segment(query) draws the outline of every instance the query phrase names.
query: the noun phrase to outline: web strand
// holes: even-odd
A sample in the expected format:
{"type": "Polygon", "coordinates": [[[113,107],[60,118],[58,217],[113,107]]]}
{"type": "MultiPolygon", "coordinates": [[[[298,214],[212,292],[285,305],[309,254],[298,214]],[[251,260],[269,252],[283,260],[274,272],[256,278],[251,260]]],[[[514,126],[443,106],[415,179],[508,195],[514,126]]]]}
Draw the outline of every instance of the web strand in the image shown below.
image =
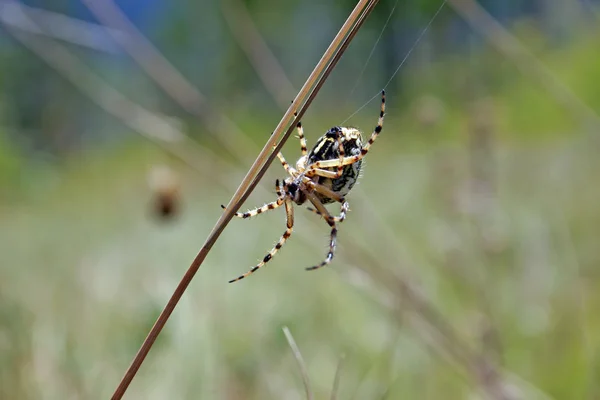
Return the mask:
{"type": "MultiPolygon", "coordinates": [[[[387,89],[390,84],[399,72],[414,50],[428,31],[448,0],[443,0],[443,1],[425,27],[421,32],[414,43],[404,57],[383,88],[384,90],[387,89]]],[[[380,95],[380,91],[379,91],[374,95],[341,123],[343,125],[380,95]]],[[[398,2],[396,2],[385,25],[384,26],[367,60],[368,63],[385,29],[389,22],[398,2]]],[[[366,63],[359,77],[360,79],[366,68],[366,63]]],[[[356,85],[353,90],[353,92],[356,88],[356,85]]]]}
{"type": "MultiPolygon", "coordinates": [[[[347,98],[350,98],[357,88],[375,51],[383,35],[383,34],[387,27],[393,15],[398,4],[399,0],[396,0],[395,4],[390,12],[388,17],[381,30],[377,39],[374,44],[366,61],[358,77],[354,86],[350,92],[347,98]]],[[[376,94],[378,95],[374,97],[376,97],[380,94],[376,94]]]]}

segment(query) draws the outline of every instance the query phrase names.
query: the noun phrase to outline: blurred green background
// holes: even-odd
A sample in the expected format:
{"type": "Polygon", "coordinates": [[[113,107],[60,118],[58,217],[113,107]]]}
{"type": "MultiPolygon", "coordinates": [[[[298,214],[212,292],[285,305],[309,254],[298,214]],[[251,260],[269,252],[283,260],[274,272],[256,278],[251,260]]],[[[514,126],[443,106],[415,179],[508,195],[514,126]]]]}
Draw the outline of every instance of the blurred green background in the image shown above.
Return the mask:
{"type": "MultiPolygon", "coordinates": [[[[388,106],[383,132],[365,160],[363,178],[348,197],[352,210],[339,228],[337,255],[330,267],[309,274],[303,270],[326,257],[329,229],[319,217],[297,207],[295,232],[280,253],[264,268],[240,283],[226,284],[259,261],[285,230],[284,210],[229,224],[181,301],[126,394],[126,399],[306,399],[299,368],[281,328],[288,325],[300,348],[316,399],[329,399],[339,372],[338,399],[600,399],[600,184],[599,132],[600,84],[600,15],[598,1],[483,1],[479,2],[508,32],[494,30],[490,20],[467,0],[449,0],[397,74],[398,67],[442,2],[381,0],[303,119],[309,146],[332,125],[349,124],[369,134],[377,121],[379,91],[387,84],[388,106]]],[[[108,399],[162,309],[247,170],[302,84],[351,10],[354,1],[128,1],[0,1],[0,393],[0,399],[108,399]]],[[[275,199],[274,179],[286,177],[277,160],[243,208],[253,208],[275,199]]],[[[299,158],[299,142],[292,136],[283,150],[289,162],[299,158]]]]}

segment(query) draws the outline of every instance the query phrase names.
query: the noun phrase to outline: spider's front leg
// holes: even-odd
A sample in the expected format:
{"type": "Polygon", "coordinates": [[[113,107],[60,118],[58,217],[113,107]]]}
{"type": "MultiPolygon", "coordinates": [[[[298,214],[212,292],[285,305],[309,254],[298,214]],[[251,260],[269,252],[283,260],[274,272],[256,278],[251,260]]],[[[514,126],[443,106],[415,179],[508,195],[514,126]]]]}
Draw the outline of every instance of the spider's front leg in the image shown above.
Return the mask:
{"type": "Polygon", "coordinates": [[[257,265],[251,269],[246,273],[236,278],[229,281],[231,283],[241,280],[250,275],[262,267],[273,258],[273,257],[278,251],[285,243],[292,233],[294,220],[293,208],[291,200],[285,198],[284,202],[286,211],[286,229],[285,231],[277,243],[257,265]]]}
{"type": "MultiPolygon", "coordinates": [[[[275,209],[281,206],[284,202],[283,188],[282,187],[279,180],[277,178],[276,183],[276,190],[278,198],[276,201],[268,203],[261,207],[253,209],[243,213],[237,212],[234,215],[239,218],[244,218],[244,219],[252,217],[262,213],[266,211],[275,209]]],[[[220,206],[224,209],[227,208],[223,205],[220,206]]]]}
{"type": "MultiPolygon", "coordinates": [[[[298,121],[297,125],[296,125],[299,141],[300,139],[301,153],[302,157],[307,155],[307,146],[306,142],[301,121],[298,121]]],[[[295,111],[294,116],[297,117],[297,113],[295,111]]]]}
{"type": "MultiPolygon", "coordinates": [[[[289,174],[293,176],[295,175],[295,169],[290,166],[281,152],[278,152],[277,155],[278,158],[283,167],[286,171],[289,174]]],[[[274,150],[277,147],[276,144],[273,147],[274,150]]]]}
{"type": "Polygon", "coordinates": [[[361,150],[359,155],[348,157],[338,160],[328,160],[318,161],[312,164],[310,168],[315,169],[338,167],[338,171],[342,166],[353,164],[363,159],[366,155],[382,130],[385,112],[385,92],[383,89],[382,92],[381,107],[378,122],[367,143],[361,150]]]}
{"type": "MultiPolygon", "coordinates": [[[[304,157],[307,153],[307,148],[306,141],[304,135],[302,124],[299,120],[296,126],[301,147],[301,153],[304,157]]],[[[295,176],[296,170],[290,166],[281,152],[278,152],[277,155],[283,167],[289,175],[295,176]]],[[[294,113],[294,116],[297,117],[297,113],[294,113]]],[[[273,149],[277,148],[274,144],[273,149]]]]}

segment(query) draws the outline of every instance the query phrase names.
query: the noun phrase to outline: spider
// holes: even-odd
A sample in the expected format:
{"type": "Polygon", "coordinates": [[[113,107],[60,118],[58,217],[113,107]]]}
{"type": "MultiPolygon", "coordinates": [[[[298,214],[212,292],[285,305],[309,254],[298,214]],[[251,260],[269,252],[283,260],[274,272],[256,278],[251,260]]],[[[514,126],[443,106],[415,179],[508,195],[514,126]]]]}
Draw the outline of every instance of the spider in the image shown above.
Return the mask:
{"type": "Polygon", "coordinates": [[[282,166],[290,176],[281,182],[278,178],[275,183],[277,199],[261,207],[242,213],[235,213],[237,217],[246,219],[284,205],[286,213],[286,230],[276,244],[257,265],[244,274],[228,282],[232,283],[244,279],[268,263],[281,248],[292,234],[294,219],[293,202],[300,206],[309,201],[315,208],[306,207],[308,210],[322,216],[331,228],[328,254],[325,259],[318,265],[306,268],[308,270],[315,270],[327,265],[332,261],[336,246],[337,224],[344,220],[349,209],[349,205],[345,198],[358,179],[363,159],[382,130],[385,111],[385,91],[382,91],[381,106],[378,122],[367,143],[363,146],[361,133],[357,128],[335,126],[320,137],[312,149],[308,153],[301,121],[296,124],[302,155],[294,168],[287,163],[281,152],[277,154],[282,166]],[[341,202],[341,211],[339,216],[332,216],[323,204],[341,202]]]}

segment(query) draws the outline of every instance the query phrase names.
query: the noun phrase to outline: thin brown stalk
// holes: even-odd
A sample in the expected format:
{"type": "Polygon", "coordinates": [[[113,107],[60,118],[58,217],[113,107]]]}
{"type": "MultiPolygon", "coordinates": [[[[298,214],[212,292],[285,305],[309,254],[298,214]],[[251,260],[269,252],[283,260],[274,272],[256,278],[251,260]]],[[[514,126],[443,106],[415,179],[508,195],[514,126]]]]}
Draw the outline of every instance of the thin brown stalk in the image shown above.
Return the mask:
{"type": "MultiPolygon", "coordinates": [[[[226,210],[221,216],[208,236],[205,242],[155,323],[115,391],[111,399],[116,400],[121,399],[177,304],[212,247],[243,202],[250,194],[276,155],[272,149],[279,139],[283,136],[277,147],[281,148],[293,130],[292,122],[294,109],[290,106],[271,136],[261,151],[227,206],[226,210]],[[283,135],[285,127],[289,127],[287,131],[283,135]]],[[[373,8],[377,1],[360,0],[305,83],[294,101],[294,108],[302,105],[298,112],[298,120],[303,115],[325,79],[347,46],[350,41],[345,39],[354,37],[350,34],[354,29],[354,35],[360,26],[358,22],[363,21],[373,8]]]]}
{"type": "Polygon", "coordinates": [[[336,400],[340,381],[341,377],[341,374],[343,366],[345,359],[345,354],[341,354],[337,365],[333,383],[331,395],[330,399],[332,400],[336,400]]]}
{"type": "Polygon", "coordinates": [[[600,126],[600,118],[594,110],[577,96],[562,82],[532,53],[514,36],[508,32],[505,28],[474,0],[447,0],[454,9],[473,29],[482,35],[496,47],[500,52],[514,63],[524,74],[540,83],[554,98],[575,115],[595,127],[600,126]]]}
{"type": "Polygon", "coordinates": [[[288,327],[284,326],[282,329],[291,348],[294,356],[298,364],[301,373],[304,386],[306,393],[306,399],[311,400],[314,398],[311,388],[307,369],[299,348],[296,343],[288,327]]]}

